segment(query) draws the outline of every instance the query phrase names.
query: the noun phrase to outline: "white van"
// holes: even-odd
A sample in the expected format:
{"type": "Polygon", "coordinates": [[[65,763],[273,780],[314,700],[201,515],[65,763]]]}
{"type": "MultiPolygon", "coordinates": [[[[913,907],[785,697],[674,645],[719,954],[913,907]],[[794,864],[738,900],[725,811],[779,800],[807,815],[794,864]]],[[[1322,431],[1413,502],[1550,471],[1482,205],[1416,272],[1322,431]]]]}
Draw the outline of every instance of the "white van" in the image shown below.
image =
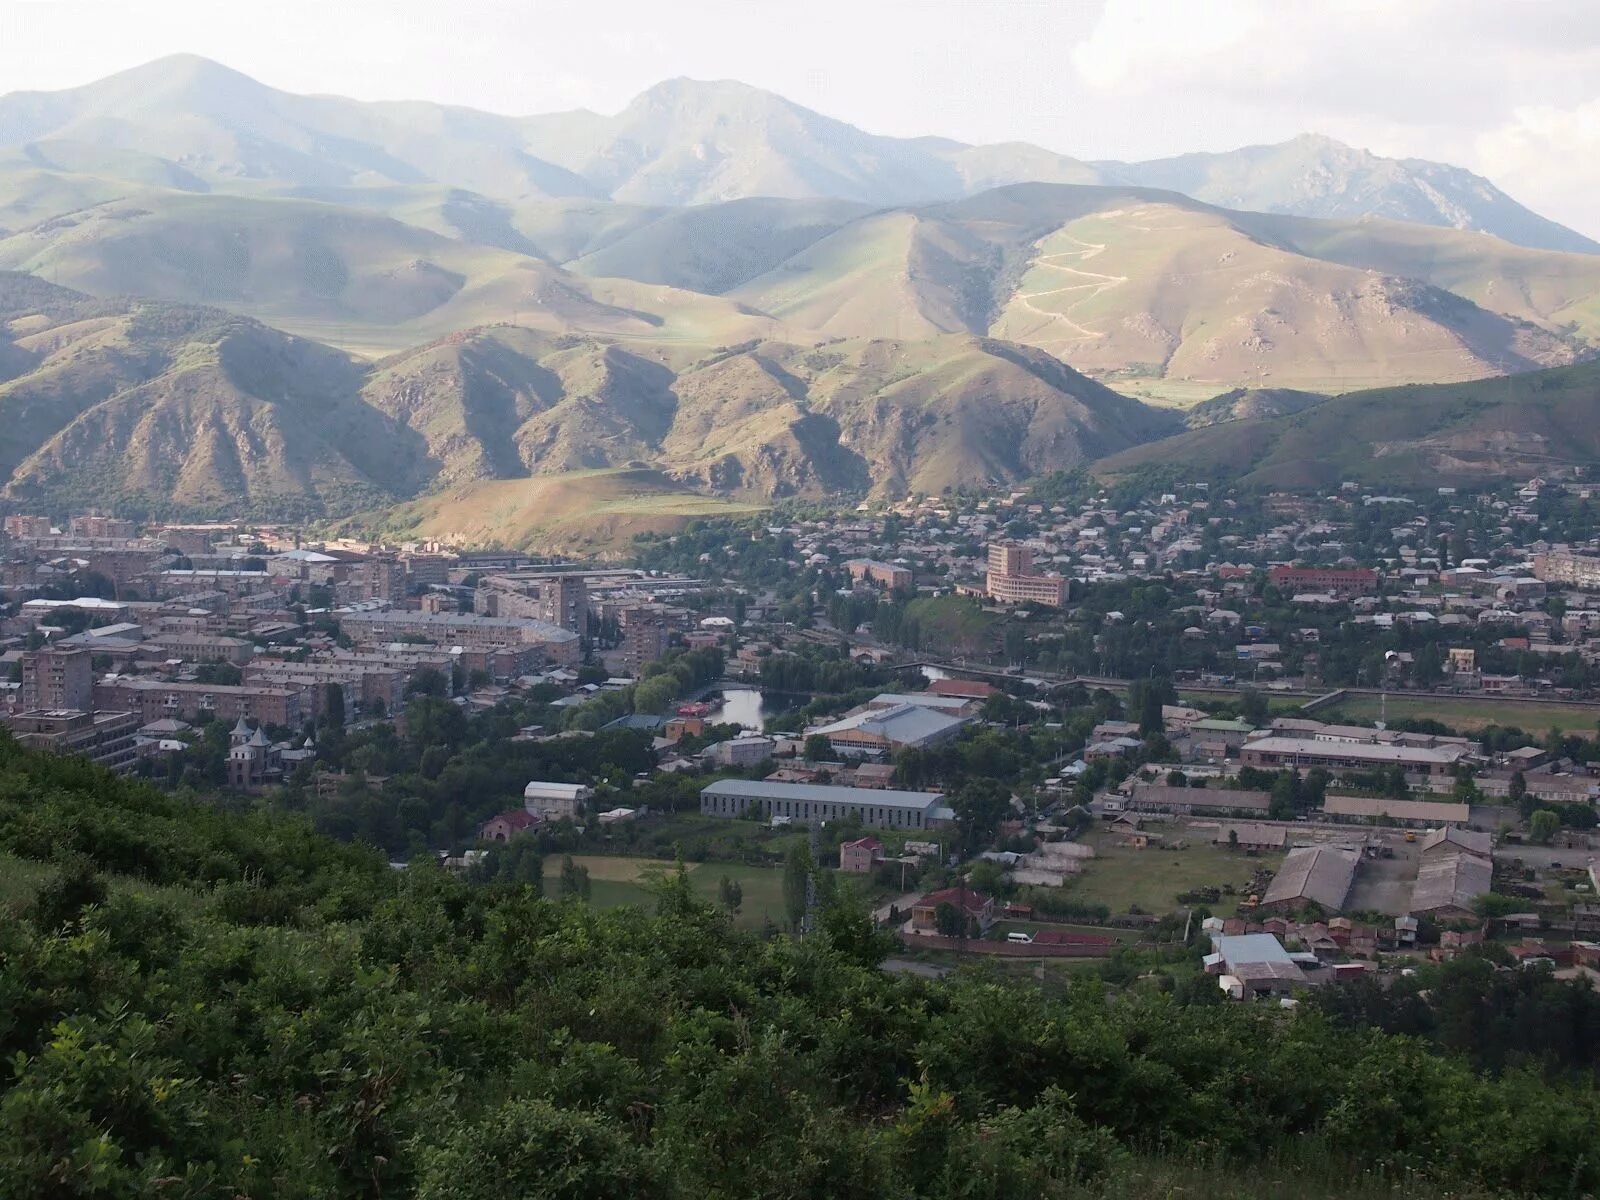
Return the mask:
{"type": "Polygon", "coordinates": [[[1033,940],[1033,935],[1023,932],[1010,932],[1007,936],[1008,943],[1015,944],[1032,944],[1033,940]]]}

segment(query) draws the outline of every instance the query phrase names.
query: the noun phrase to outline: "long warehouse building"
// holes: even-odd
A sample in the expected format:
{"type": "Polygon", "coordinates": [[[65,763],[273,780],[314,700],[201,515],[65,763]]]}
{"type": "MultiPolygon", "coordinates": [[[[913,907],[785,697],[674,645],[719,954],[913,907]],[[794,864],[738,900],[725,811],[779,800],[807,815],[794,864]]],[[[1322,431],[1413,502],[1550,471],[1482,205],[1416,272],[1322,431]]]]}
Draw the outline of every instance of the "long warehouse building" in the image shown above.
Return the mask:
{"type": "Polygon", "coordinates": [[[754,807],[767,819],[785,817],[798,822],[835,821],[855,817],[865,825],[883,828],[918,829],[936,828],[954,821],[954,812],[945,805],[942,793],[728,779],[709,784],[701,793],[700,812],[706,816],[739,817],[754,807]]]}

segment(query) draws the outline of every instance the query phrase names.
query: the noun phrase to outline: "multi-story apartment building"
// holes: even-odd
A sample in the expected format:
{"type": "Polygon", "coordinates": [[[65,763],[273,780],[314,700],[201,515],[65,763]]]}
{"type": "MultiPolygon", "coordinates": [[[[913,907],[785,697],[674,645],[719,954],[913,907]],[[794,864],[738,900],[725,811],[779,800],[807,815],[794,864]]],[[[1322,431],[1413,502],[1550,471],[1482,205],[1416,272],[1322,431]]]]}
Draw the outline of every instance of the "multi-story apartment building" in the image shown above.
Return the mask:
{"type": "Polygon", "coordinates": [[[910,568],[871,559],[859,558],[848,560],[844,564],[853,581],[872,583],[887,590],[896,591],[909,590],[913,585],[913,574],[910,568]]]}
{"type": "Polygon", "coordinates": [[[1535,578],[1544,582],[1577,587],[1581,589],[1600,589],[1600,556],[1583,555],[1564,551],[1552,551],[1534,556],[1533,570],[1535,578]]]}
{"type": "Polygon", "coordinates": [[[562,572],[531,574],[522,573],[486,576],[480,583],[475,596],[475,610],[481,615],[531,618],[551,623],[581,635],[587,632],[589,601],[587,581],[582,573],[562,572]]]}
{"type": "Polygon", "coordinates": [[[6,719],[14,737],[23,745],[62,754],[83,755],[98,764],[120,773],[131,770],[138,757],[136,733],[142,722],[135,712],[52,710],[20,711],[6,719]]]}
{"type": "Polygon", "coordinates": [[[641,676],[645,666],[664,657],[670,647],[674,626],[667,613],[659,606],[638,606],[625,610],[622,615],[624,660],[625,669],[633,676],[641,676]]]}
{"type": "Polygon", "coordinates": [[[279,726],[297,727],[310,717],[312,700],[306,697],[306,688],[273,686],[263,683],[225,685],[166,681],[125,676],[95,683],[94,702],[96,709],[126,710],[140,714],[140,724],[170,716],[188,720],[222,720],[234,723],[241,718],[279,726]]]}
{"type": "Polygon", "coordinates": [[[54,532],[50,518],[45,516],[22,514],[13,514],[5,517],[3,525],[4,532],[7,536],[15,538],[41,538],[48,537],[54,532]]]}
{"type": "Polygon", "coordinates": [[[126,519],[97,515],[81,515],[71,518],[69,529],[71,535],[92,538],[134,538],[137,533],[136,523],[126,519]]]}
{"type": "Polygon", "coordinates": [[[92,706],[93,673],[91,652],[81,649],[42,649],[23,653],[22,660],[21,706],[23,710],[65,710],[88,711],[92,706]]]}
{"type": "Polygon", "coordinates": [[[561,665],[577,665],[580,658],[580,637],[574,632],[540,619],[389,610],[340,613],[340,628],[359,645],[373,645],[421,638],[429,644],[483,650],[540,647],[548,661],[561,665]]]}
{"type": "Polygon", "coordinates": [[[1042,574],[1033,572],[1033,552],[1029,547],[1013,542],[1001,542],[989,545],[985,592],[989,598],[1002,603],[1034,603],[1056,607],[1065,606],[1068,594],[1068,582],[1063,576],[1042,574]]]}
{"type": "Polygon", "coordinates": [[[1370,595],[1377,592],[1379,581],[1378,572],[1364,568],[1340,569],[1336,568],[1276,566],[1269,570],[1268,577],[1273,586],[1281,590],[1327,592],[1337,595],[1370,595]]]}

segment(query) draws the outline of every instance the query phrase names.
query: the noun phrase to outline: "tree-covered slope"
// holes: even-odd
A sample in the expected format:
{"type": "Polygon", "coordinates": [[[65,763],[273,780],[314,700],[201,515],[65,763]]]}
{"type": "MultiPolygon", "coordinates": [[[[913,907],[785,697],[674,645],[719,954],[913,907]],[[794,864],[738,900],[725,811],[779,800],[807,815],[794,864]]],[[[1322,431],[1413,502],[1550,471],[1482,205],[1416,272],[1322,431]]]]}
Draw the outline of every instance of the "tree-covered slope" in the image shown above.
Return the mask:
{"type": "Polygon", "coordinates": [[[1178,1185],[1243,1196],[1578,1195],[1600,1185],[1592,1150],[1598,1100],[1578,1079],[1595,1069],[1596,1001],[1584,986],[1466,961],[1393,998],[1371,988],[1291,1013],[1270,1006],[1222,1005],[1206,977],[1168,993],[1136,987],[1110,994],[1099,980],[1058,992],[976,971],[935,983],[881,971],[884,942],[843,894],[825,900],[817,932],[803,941],[741,933],[672,877],[661,883],[653,912],[543,900],[525,885],[469,885],[420,862],[398,874],[373,854],[312,836],[301,819],[222,811],[0,741],[0,869],[18,869],[0,928],[0,1195],[339,1198],[665,1197],[1132,1197],[1178,1185]],[[1402,1021],[1414,1037],[1378,1032],[1402,1021]]]}

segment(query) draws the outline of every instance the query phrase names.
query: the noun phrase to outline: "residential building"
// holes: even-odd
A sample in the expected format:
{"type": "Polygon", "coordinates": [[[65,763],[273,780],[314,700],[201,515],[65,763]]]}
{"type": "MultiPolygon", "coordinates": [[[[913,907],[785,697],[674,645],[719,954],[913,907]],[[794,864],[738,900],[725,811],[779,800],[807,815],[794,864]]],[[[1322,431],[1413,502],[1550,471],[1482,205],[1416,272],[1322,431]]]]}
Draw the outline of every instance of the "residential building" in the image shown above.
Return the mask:
{"type": "Polygon", "coordinates": [[[840,855],[839,869],[847,873],[868,874],[884,859],[883,844],[871,836],[840,844],[840,855]]]}
{"type": "Polygon", "coordinates": [[[1368,772],[1398,766],[1409,774],[1440,777],[1453,776],[1456,765],[1468,752],[1466,745],[1449,745],[1429,748],[1392,744],[1368,744],[1346,743],[1317,738],[1267,736],[1244,744],[1240,756],[1243,765],[1264,769],[1323,767],[1334,773],[1353,771],[1368,772]]]}
{"type": "Polygon", "coordinates": [[[990,599],[1003,603],[1033,603],[1062,608],[1067,602],[1068,582],[1063,576],[1033,573],[1032,549],[1014,542],[1002,542],[989,545],[985,592],[990,599]]]}
{"type": "Polygon", "coordinates": [[[70,710],[83,712],[93,708],[93,680],[92,655],[88,650],[43,648],[22,654],[22,684],[20,702],[22,710],[70,710]]]}
{"type": "Polygon", "coordinates": [[[310,706],[303,690],[256,684],[227,685],[181,682],[122,676],[98,682],[94,686],[94,708],[131,711],[139,714],[141,723],[166,717],[175,717],[188,720],[220,720],[232,723],[242,717],[260,723],[298,728],[310,715],[310,706]]]}
{"type": "Polygon", "coordinates": [[[1275,566],[1268,571],[1268,579],[1279,591],[1302,592],[1329,592],[1336,596],[1373,595],[1378,589],[1379,577],[1376,571],[1364,568],[1344,569],[1317,567],[1275,566]]]}
{"type": "Polygon", "coordinates": [[[1600,589],[1600,556],[1583,555],[1565,551],[1551,551],[1533,556],[1533,573],[1535,578],[1544,582],[1571,586],[1587,590],[1600,589]]]}
{"type": "Polygon", "coordinates": [[[914,902],[911,912],[911,927],[913,932],[924,934],[937,934],[941,932],[938,923],[938,913],[942,906],[949,905],[966,916],[969,929],[974,929],[980,935],[993,925],[995,918],[994,902],[992,898],[965,886],[956,886],[928,893],[914,902]]]}
{"type": "Polygon", "coordinates": [[[22,745],[61,754],[81,755],[100,765],[120,773],[132,770],[138,757],[136,735],[142,722],[136,713],[121,711],[34,710],[18,712],[7,717],[6,723],[15,739],[22,745]]]}
{"type": "Polygon", "coordinates": [[[581,814],[581,808],[593,795],[592,788],[581,784],[541,781],[530,781],[524,788],[524,807],[527,812],[535,814],[546,820],[576,820],[581,814]]]}
{"type": "Polygon", "coordinates": [[[576,633],[545,621],[530,618],[494,617],[455,613],[431,613],[386,609],[382,610],[339,612],[340,629],[360,645],[368,646],[419,639],[433,645],[454,646],[477,650],[540,648],[546,661],[557,665],[576,666],[580,657],[580,638],[576,633]]]}
{"type": "Polygon", "coordinates": [[[871,559],[860,558],[848,560],[843,564],[853,581],[871,583],[890,591],[909,591],[913,586],[913,573],[906,567],[871,559]]]}
{"type": "Polygon", "coordinates": [[[1285,995],[1307,983],[1303,973],[1275,935],[1267,933],[1247,933],[1235,935],[1219,935],[1213,938],[1214,953],[1206,958],[1206,971],[1220,975],[1219,983],[1234,998],[1243,999],[1269,995],[1285,995]]]}

